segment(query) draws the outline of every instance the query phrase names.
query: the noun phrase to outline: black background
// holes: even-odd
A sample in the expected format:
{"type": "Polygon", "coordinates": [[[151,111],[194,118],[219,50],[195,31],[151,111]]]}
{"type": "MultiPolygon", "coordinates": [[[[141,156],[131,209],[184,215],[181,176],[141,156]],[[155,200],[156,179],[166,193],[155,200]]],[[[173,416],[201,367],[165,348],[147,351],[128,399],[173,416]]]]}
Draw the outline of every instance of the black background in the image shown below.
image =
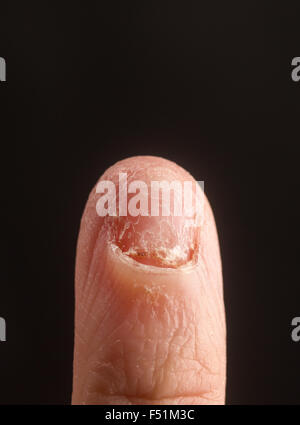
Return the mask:
{"type": "Polygon", "coordinates": [[[159,155],[173,160],[191,172],[197,180],[205,180],[205,191],[214,209],[222,253],[228,334],[228,363],[227,404],[300,403],[300,345],[291,341],[291,319],[300,315],[299,248],[299,152],[300,85],[291,80],[291,58],[300,56],[299,3],[256,0],[232,1],[156,1],[84,2],[10,1],[0,5],[0,55],[7,60],[7,82],[0,84],[1,199],[1,258],[0,315],[7,321],[7,342],[0,344],[0,403],[69,403],[71,398],[74,302],[73,293],[75,250],[80,218],[89,191],[106,168],[121,158],[139,154],[159,155]]]}

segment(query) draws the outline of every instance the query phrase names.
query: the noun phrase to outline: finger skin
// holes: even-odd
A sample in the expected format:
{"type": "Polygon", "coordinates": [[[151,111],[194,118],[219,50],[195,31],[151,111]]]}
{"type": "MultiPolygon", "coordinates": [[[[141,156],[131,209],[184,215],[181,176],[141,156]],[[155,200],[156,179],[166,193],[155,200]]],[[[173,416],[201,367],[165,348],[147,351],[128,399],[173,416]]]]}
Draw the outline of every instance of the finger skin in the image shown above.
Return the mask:
{"type": "MultiPolygon", "coordinates": [[[[213,215],[207,200],[205,200],[201,226],[189,235],[182,231],[184,223],[179,219],[172,222],[174,230],[173,241],[164,230],[159,234],[149,232],[149,228],[154,229],[161,217],[155,217],[153,222],[143,221],[137,229],[130,217],[98,217],[95,204],[99,198],[94,187],[89,198],[82,219],[77,249],[75,287],[75,344],[74,351],[73,404],[223,404],[225,396],[226,352],[226,333],[221,265],[217,235],[213,215]],[[190,250],[185,250],[181,261],[165,264],[152,255],[155,245],[169,247],[174,241],[186,248],[188,243],[194,247],[193,262],[189,261],[190,250]],[[135,243],[141,244],[141,236],[147,233],[152,235],[147,241],[147,248],[151,254],[148,259],[143,256],[143,262],[126,254],[128,239],[124,240],[124,232],[120,235],[120,228],[129,221],[129,235],[136,230],[135,243]]],[[[109,169],[101,178],[115,180],[120,170],[127,170],[130,178],[161,179],[175,177],[182,180],[193,179],[187,172],[172,162],[157,157],[134,157],[119,162],[109,169]]],[[[168,230],[173,227],[167,222],[163,227],[168,230]]]]}

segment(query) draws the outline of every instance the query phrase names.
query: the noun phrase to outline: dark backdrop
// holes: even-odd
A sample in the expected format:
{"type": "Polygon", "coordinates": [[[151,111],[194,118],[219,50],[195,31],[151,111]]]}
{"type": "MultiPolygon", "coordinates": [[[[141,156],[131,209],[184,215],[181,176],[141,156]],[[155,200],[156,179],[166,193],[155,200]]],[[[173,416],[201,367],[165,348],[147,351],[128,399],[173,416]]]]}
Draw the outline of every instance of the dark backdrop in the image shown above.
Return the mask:
{"type": "Polygon", "coordinates": [[[0,315],[7,321],[7,342],[0,344],[0,403],[69,403],[71,394],[74,302],[73,291],[75,248],[80,218],[89,191],[103,171],[119,159],[138,154],[159,155],[173,160],[190,171],[196,179],[205,181],[205,190],[214,210],[219,233],[224,273],[224,285],[228,332],[228,369],[227,402],[232,404],[249,403],[300,403],[300,343],[291,342],[291,318],[300,316],[299,253],[299,137],[300,85],[291,80],[291,59],[300,55],[299,6],[296,1],[282,2],[257,0],[231,1],[190,1],[82,2],[10,1],[0,5],[0,55],[7,60],[7,82],[0,85],[1,201],[1,252],[0,315]]]}

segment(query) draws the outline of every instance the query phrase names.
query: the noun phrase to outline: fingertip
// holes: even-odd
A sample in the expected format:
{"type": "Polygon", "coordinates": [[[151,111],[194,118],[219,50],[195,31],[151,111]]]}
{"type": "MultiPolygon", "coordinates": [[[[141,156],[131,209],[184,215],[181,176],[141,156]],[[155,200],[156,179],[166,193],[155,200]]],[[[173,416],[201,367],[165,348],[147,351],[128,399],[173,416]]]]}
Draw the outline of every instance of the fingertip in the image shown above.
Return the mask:
{"type": "MultiPolygon", "coordinates": [[[[191,395],[194,400],[204,400],[204,394],[218,392],[224,397],[224,375],[225,353],[224,315],[221,291],[215,291],[215,287],[222,288],[222,275],[214,270],[220,269],[217,235],[210,215],[204,218],[210,208],[205,197],[200,219],[198,214],[188,216],[175,214],[175,207],[180,198],[176,194],[176,185],[170,200],[173,206],[168,217],[162,214],[162,197],[159,201],[159,215],[151,215],[152,192],[139,190],[139,201],[131,204],[141,211],[141,205],[148,208],[148,215],[120,214],[120,189],[128,189],[133,182],[143,182],[151,190],[151,182],[197,182],[190,174],[176,164],[163,158],[138,156],[123,160],[110,167],[102,176],[90,195],[83,215],[78,243],[76,266],[76,299],[73,402],[111,403],[120,395],[126,400],[139,400],[150,401],[187,399],[191,395]],[[100,215],[97,206],[101,192],[99,182],[112,182],[115,188],[100,206],[113,214],[100,215]],[[217,341],[210,341],[213,333],[217,341]],[[120,175],[127,179],[125,184],[120,175]]],[[[127,213],[136,192],[128,190],[127,213]]],[[[193,189],[194,200],[199,194],[193,189]]]]}

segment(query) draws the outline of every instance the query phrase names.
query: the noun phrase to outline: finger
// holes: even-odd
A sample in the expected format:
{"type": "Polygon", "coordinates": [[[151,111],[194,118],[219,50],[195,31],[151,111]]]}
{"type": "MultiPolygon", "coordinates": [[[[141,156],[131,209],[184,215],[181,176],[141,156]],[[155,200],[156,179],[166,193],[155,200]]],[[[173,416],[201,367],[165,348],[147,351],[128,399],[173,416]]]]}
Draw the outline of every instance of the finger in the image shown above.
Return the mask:
{"type": "MultiPolygon", "coordinates": [[[[117,216],[99,217],[99,184],[92,190],[82,218],[77,250],[75,289],[76,296],[73,395],[72,404],[215,404],[224,403],[225,393],[225,369],[226,361],[225,338],[226,331],[223,298],[222,276],[218,242],[213,216],[209,204],[205,198],[200,218],[198,212],[191,218],[173,213],[169,216],[163,216],[161,210],[158,216],[143,216],[121,215],[122,189],[129,189],[132,182],[143,181],[149,187],[153,181],[195,181],[187,172],[172,162],[157,157],[134,157],[119,162],[107,170],[99,182],[115,182],[116,194],[110,193],[110,213],[114,210],[114,200],[117,205],[117,216]]],[[[156,199],[149,189],[149,195],[140,198],[139,208],[147,206],[156,199]]],[[[129,197],[128,210],[134,206],[129,197]]],[[[179,198],[173,195],[174,207],[179,198]]],[[[193,196],[199,196],[198,192],[193,189],[193,196]]]]}

